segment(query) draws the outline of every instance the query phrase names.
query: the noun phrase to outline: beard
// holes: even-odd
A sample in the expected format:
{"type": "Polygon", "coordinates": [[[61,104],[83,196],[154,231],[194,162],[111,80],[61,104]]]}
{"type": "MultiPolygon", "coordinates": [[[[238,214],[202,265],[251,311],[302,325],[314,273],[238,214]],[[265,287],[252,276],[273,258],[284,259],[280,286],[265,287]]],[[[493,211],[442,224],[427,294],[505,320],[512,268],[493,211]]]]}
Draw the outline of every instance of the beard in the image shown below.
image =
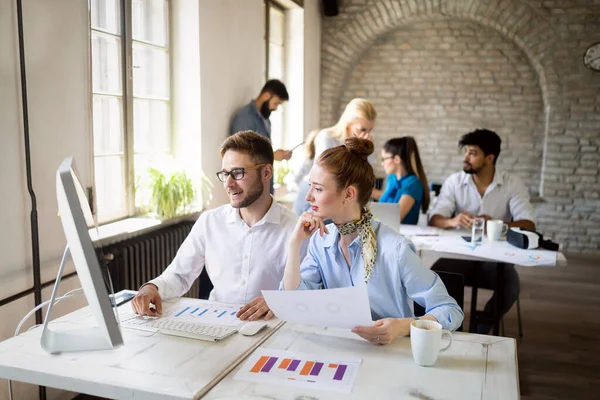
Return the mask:
{"type": "Polygon", "coordinates": [[[481,168],[477,169],[472,166],[471,164],[466,164],[468,165],[463,164],[463,171],[468,174],[476,174],[480,172],[481,170],[481,168]]]}
{"type": "Polygon", "coordinates": [[[256,181],[252,184],[246,192],[246,196],[242,199],[236,204],[231,204],[233,208],[244,208],[249,206],[253,203],[260,198],[264,191],[264,187],[263,183],[259,177],[257,177],[256,181]]]}
{"type": "Polygon", "coordinates": [[[268,99],[262,103],[260,110],[261,115],[266,119],[269,119],[271,112],[271,110],[269,106],[269,102],[271,98],[270,96],[269,99],[268,99]]]}

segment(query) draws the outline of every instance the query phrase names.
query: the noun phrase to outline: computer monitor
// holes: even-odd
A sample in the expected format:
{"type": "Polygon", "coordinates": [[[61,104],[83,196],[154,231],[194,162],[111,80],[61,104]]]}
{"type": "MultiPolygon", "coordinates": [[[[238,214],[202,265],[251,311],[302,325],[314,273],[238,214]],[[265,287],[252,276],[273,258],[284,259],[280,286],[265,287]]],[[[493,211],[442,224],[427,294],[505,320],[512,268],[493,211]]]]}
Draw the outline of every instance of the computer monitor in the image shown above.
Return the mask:
{"type": "Polygon", "coordinates": [[[385,224],[396,232],[399,232],[400,226],[400,208],[398,203],[385,203],[373,202],[370,206],[371,211],[375,219],[380,221],[385,224]]]}
{"type": "Polygon", "coordinates": [[[51,354],[63,352],[110,349],[123,344],[120,328],[114,312],[102,271],[96,252],[88,231],[89,227],[94,226],[94,221],[83,187],[79,178],[72,158],[66,158],[59,167],[56,176],[56,183],[58,207],[69,250],[90,309],[98,326],[80,329],[52,331],[49,327],[50,315],[56,296],[64,268],[64,262],[60,267],[45,320],[41,341],[42,348],[51,354]]]}

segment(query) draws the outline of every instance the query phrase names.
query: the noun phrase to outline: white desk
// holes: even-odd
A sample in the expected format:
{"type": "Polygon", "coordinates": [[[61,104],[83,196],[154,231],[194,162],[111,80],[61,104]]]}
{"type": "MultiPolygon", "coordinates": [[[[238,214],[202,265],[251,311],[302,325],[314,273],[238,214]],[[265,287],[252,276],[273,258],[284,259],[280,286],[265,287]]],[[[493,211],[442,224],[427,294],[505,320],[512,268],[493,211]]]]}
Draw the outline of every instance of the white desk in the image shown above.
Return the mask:
{"type": "MultiPolygon", "coordinates": [[[[269,322],[269,328],[254,336],[248,337],[236,334],[222,341],[215,343],[157,334],[150,336],[148,332],[122,329],[125,345],[113,350],[49,355],[40,346],[41,327],[0,343],[0,377],[40,385],[110,398],[127,399],[198,399],[276,330],[282,323],[275,319],[269,322]]],[[[95,324],[86,307],[58,319],[61,323],[51,323],[52,329],[71,328],[95,324]]],[[[130,308],[131,302],[120,307],[130,308]]]]}
{"type": "MultiPolygon", "coordinates": [[[[400,225],[400,233],[411,239],[416,246],[420,257],[426,267],[431,268],[436,261],[441,258],[446,258],[460,260],[468,260],[492,262],[497,261],[496,278],[496,297],[495,295],[497,309],[501,309],[501,304],[503,304],[504,288],[504,271],[507,264],[505,261],[468,255],[464,254],[436,251],[432,243],[440,237],[449,236],[460,236],[471,235],[466,229],[442,229],[430,227],[417,227],[410,225],[400,225]],[[423,230],[424,235],[415,234],[419,229],[423,230]],[[431,232],[432,236],[427,236],[427,232],[431,232]]],[[[556,262],[556,266],[563,267],[567,265],[567,260],[562,253],[557,252],[556,262]]],[[[494,335],[498,335],[500,330],[500,320],[501,314],[497,314],[493,319],[495,321],[493,331],[494,335]]],[[[476,313],[471,313],[471,317],[470,326],[473,327],[476,323],[476,313]]],[[[471,304],[476,304],[476,297],[477,290],[472,292],[471,304]]],[[[483,238],[487,244],[487,238],[483,238]]]]}
{"type": "MultiPolygon", "coordinates": [[[[438,252],[433,249],[431,242],[436,237],[414,235],[403,233],[403,227],[406,232],[414,232],[415,226],[413,225],[400,225],[400,233],[411,239],[416,246],[423,261],[426,266],[430,267],[440,258],[447,258],[463,260],[490,261],[495,261],[489,259],[462,254],[443,252],[438,252]]],[[[425,229],[430,230],[440,237],[447,236],[470,236],[471,232],[463,229],[442,229],[430,227],[420,227],[425,229]]],[[[556,267],[565,267],[567,264],[567,260],[563,253],[557,251],[556,267]]],[[[487,241],[487,238],[483,239],[487,241]]]]}
{"type": "MultiPolygon", "coordinates": [[[[431,368],[418,367],[412,360],[409,338],[399,338],[387,346],[379,346],[366,342],[348,330],[326,329],[271,321],[267,331],[254,337],[247,337],[237,334],[218,343],[214,343],[162,335],[147,336],[146,332],[123,329],[125,345],[115,350],[63,354],[53,357],[42,350],[39,343],[41,329],[35,329],[0,343],[0,377],[15,380],[110,398],[151,400],[155,399],[246,398],[260,395],[275,398],[295,399],[303,395],[310,398],[361,399],[369,397],[403,399],[453,398],[516,399],[519,392],[515,343],[513,339],[459,333],[455,333],[452,348],[441,355],[436,365],[431,368]],[[359,358],[363,360],[352,394],[315,390],[305,390],[274,385],[254,384],[233,379],[235,368],[260,345],[271,348],[359,358]]],[[[92,324],[87,307],[58,319],[63,323],[53,323],[53,330],[92,324]]]]}
{"type": "Polygon", "coordinates": [[[329,391],[253,383],[234,379],[239,366],[208,392],[204,399],[253,399],[257,398],[282,399],[473,399],[498,399],[507,400],[519,398],[518,374],[515,339],[462,333],[454,333],[454,340],[450,349],[441,354],[434,367],[418,367],[412,358],[409,338],[400,338],[385,346],[374,345],[345,330],[310,327],[287,323],[261,346],[269,348],[362,359],[356,382],[352,393],[338,393],[329,391]]]}

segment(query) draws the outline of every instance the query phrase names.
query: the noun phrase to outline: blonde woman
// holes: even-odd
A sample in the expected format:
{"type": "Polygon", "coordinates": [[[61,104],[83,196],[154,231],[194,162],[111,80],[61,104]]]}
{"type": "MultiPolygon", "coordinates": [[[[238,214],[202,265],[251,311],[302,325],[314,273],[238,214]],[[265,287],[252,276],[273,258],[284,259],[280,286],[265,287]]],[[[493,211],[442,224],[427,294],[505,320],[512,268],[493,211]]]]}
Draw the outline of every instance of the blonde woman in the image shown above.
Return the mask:
{"type": "MultiPolygon", "coordinates": [[[[360,98],[355,98],[347,104],[338,122],[333,126],[317,131],[311,132],[307,138],[305,145],[305,156],[306,160],[303,169],[307,167],[308,162],[312,166],[312,161],[316,159],[326,150],[338,146],[343,145],[346,139],[350,137],[357,137],[373,141],[371,133],[374,127],[377,114],[373,105],[370,101],[360,98]]],[[[293,208],[294,212],[299,215],[308,210],[310,206],[305,197],[309,189],[307,175],[299,186],[299,193],[293,208]]],[[[374,159],[368,160],[372,163],[374,159]]]]}

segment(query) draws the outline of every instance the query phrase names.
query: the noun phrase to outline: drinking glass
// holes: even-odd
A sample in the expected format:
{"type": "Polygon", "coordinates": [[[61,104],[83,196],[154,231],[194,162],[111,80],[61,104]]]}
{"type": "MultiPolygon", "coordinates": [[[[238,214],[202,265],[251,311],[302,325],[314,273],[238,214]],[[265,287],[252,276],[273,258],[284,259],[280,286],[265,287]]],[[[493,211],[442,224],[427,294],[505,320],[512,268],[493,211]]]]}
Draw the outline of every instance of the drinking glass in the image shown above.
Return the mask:
{"type": "Polygon", "coordinates": [[[481,218],[477,217],[472,219],[472,230],[471,243],[476,246],[478,246],[482,244],[484,232],[484,226],[485,222],[484,218],[481,218]]]}

